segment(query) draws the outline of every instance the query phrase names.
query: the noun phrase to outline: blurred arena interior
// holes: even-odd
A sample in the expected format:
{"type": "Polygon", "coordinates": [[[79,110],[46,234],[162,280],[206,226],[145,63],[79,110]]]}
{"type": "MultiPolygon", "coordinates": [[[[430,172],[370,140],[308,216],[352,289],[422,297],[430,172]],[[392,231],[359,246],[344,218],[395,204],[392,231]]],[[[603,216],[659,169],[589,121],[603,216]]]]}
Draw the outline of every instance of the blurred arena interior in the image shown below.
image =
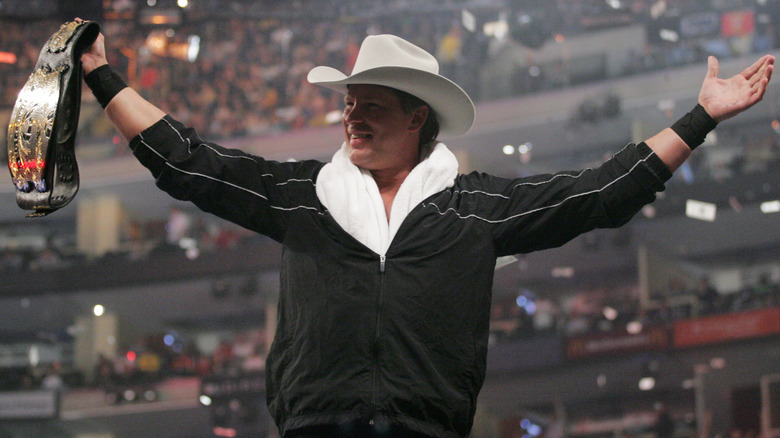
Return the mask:
{"type": "MultiPolygon", "coordinates": [[[[368,34],[394,33],[436,54],[443,74],[461,85],[477,103],[477,123],[467,136],[446,140],[466,173],[475,170],[511,177],[595,166],[621,148],[671,124],[695,104],[709,54],[721,59],[721,76],[731,76],[765,53],[777,54],[780,43],[780,0],[391,0],[380,2],[349,0],[1,0],[0,5],[0,120],[8,122],[17,95],[34,67],[41,46],[61,23],[76,16],[101,22],[111,62],[141,94],[212,141],[276,160],[329,159],[341,141],[340,96],[306,82],[305,75],[313,65],[330,65],[349,72],[360,41],[368,34]]],[[[495,276],[487,377],[471,437],[636,437],[780,436],[780,93],[775,79],[762,102],[742,116],[719,125],[654,202],[623,228],[590,232],[557,249],[500,260],[495,276]]],[[[76,149],[81,175],[81,190],[71,205],[41,219],[23,219],[8,172],[0,183],[0,437],[148,437],[277,436],[264,405],[263,363],[274,332],[280,249],[273,242],[168,198],[135,160],[85,86],[76,149]]]]}

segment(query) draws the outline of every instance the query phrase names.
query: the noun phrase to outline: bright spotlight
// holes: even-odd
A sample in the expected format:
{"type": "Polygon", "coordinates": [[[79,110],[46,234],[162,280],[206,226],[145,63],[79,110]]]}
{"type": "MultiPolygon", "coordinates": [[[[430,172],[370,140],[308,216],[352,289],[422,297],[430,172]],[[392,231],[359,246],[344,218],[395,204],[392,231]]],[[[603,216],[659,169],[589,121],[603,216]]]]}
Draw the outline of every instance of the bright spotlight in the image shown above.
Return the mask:
{"type": "Polygon", "coordinates": [[[706,221],[714,222],[716,217],[717,208],[716,204],[689,199],[686,202],[686,206],[685,215],[690,218],[706,221]]]}
{"type": "Polygon", "coordinates": [[[200,44],[201,40],[198,35],[191,35],[188,39],[188,45],[187,58],[189,62],[196,62],[200,49],[200,44]]]}
{"type": "Polygon", "coordinates": [[[646,376],[648,377],[643,377],[639,380],[638,385],[639,389],[643,391],[647,391],[651,390],[655,387],[656,381],[654,377],[652,377],[646,376]]]}
{"type": "Polygon", "coordinates": [[[93,307],[93,314],[96,316],[101,316],[104,314],[105,310],[104,306],[98,304],[93,307]]]}
{"type": "Polygon", "coordinates": [[[530,152],[533,148],[533,146],[530,142],[526,142],[518,147],[518,151],[522,154],[526,154],[530,152]]]}
{"type": "Polygon", "coordinates": [[[610,321],[614,321],[618,316],[618,311],[615,309],[609,306],[605,306],[603,309],[603,314],[606,319],[610,321]]]}
{"type": "Polygon", "coordinates": [[[632,321],[627,324],[626,328],[628,333],[631,334],[640,334],[643,329],[643,324],[639,321],[632,321]]]}
{"type": "Polygon", "coordinates": [[[780,200],[776,200],[774,201],[770,201],[761,203],[760,208],[761,212],[764,213],[775,213],[780,212],[780,200]]]}

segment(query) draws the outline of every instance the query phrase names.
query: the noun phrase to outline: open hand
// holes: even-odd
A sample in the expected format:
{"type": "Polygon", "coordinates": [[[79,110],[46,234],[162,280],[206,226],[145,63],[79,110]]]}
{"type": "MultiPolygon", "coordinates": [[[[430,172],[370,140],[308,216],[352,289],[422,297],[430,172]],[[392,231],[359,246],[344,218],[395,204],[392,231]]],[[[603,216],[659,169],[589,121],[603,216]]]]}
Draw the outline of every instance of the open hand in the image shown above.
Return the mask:
{"type": "Polygon", "coordinates": [[[719,67],[718,60],[713,56],[708,57],[708,70],[698,97],[698,101],[712,118],[719,122],[727,119],[751,107],[762,99],[772,75],[775,57],[771,55],[765,55],[739,74],[727,79],[721,79],[717,78],[719,67]]]}

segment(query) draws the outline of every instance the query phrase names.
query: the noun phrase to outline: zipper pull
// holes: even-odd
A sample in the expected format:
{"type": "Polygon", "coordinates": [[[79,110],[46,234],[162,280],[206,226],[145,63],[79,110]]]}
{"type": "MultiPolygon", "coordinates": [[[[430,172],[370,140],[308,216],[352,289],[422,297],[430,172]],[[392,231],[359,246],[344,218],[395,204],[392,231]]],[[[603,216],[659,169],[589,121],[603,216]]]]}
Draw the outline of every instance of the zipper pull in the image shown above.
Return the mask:
{"type": "Polygon", "coordinates": [[[380,273],[384,273],[385,271],[386,256],[384,255],[380,255],[380,273]]]}

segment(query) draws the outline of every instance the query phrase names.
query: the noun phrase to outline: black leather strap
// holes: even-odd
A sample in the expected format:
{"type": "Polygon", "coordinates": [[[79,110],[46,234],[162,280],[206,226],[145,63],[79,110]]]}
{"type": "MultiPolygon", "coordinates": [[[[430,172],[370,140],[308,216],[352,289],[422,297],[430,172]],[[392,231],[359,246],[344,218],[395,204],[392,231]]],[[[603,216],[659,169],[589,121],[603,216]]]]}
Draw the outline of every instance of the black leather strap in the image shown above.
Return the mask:
{"type": "Polygon", "coordinates": [[[64,23],[49,39],[41,51],[35,69],[20,92],[14,107],[8,130],[8,162],[13,182],[17,189],[17,203],[22,209],[33,210],[27,217],[44,216],[68,204],[76,195],[79,185],[79,176],[74,147],[80,111],[82,74],[80,57],[94,42],[100,31],[100,26],[95,22],[80,22],[73,21],[64,23]]]}

